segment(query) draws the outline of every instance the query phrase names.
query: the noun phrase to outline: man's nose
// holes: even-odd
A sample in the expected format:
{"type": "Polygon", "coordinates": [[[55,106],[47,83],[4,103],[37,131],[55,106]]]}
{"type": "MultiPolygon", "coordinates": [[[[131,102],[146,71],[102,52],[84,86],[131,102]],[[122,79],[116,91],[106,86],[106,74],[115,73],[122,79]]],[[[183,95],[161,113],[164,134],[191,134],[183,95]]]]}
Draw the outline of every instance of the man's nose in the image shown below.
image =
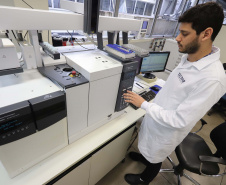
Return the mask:
{"type": "Polygon", "coordinates": [[[181,40],[180,34],[176,37],[176,41],[178,42],[182,41],[181,40]]]}

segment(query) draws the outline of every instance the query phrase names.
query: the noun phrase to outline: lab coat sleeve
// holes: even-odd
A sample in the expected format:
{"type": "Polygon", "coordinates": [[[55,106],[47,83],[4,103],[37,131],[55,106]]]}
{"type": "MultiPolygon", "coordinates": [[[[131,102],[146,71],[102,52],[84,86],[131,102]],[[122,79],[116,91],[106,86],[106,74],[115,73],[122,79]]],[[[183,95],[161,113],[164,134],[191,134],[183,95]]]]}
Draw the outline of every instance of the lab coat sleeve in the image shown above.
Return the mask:
{"type": "Polygon", "coordinates": [[[140,106],[145,110],[146,110],[146,114],[152,118],[156,122],[162,125],[167,127],[171,127],[180,129],[185,127],[191,124],[191,123],[194,124],[198,122],[206,113],[220,98],[225,92],[225,91],[220,83],[220,82],[212,80],[199,85],[197,88],[192,90],[184,101],[178,106],[176,110],[165,110],[160,106],[155,103],[151,103],[145,102],[140,106]]]}

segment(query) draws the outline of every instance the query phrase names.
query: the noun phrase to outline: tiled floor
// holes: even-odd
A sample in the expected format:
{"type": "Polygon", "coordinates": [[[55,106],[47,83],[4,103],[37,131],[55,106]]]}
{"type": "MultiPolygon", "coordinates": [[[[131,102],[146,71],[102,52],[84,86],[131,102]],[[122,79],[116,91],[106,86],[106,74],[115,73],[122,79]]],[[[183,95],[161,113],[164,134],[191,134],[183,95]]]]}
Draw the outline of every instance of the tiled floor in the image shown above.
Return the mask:
{"type": "MultiPolygon", "coordinates": [[[[132,161],[127,155],[124,162],[119,164],[113,169],[103,178],[95,185],[127,185],[127,184],[124,179],[124,175],[128,173],[132,173],[137,174],[142,172],[145,167],[144,165],[138,162],[132,161]]],[[[208,124],[203,127],[203,128],[198,134],[205,139],[205,140],[210,147],[213,152],[216,150],[214,146],[209,137],[210,131],[215,127],[220,124],[224,122],[224,118],[220,115],[216,113],[215,113],[210,116],[206,115],[203,118],[208,124]]],[[[200,176],[186,171],[184,172],[196,180],[202,185],[226,185],[226,176],[222,177],[216,177],[216,178],[200,176]]],[[[176,176],[172,173],[159,173],[155,179],[149,184],[152,185],[175,185],[177,184],[177,180],[176,176]]],[[[168,169],[172,167],[169,161],[165,160],[163,163],[162,168],[164,169],[168,168],[168,169]]],[[[191,185],[194,183],[192,183],[188,180],[182,176],[181,181],[183,185],[191,185]]],[[[137,140],[135,140],[135,141],[131,148],[128,152],[131,151],[136,151],[138,152],[137,144],[137,140]]],[[[170,156],[175,163],[177,164],[178,162],[175,153],[172,153],[170,156]]],[[[200,122],[196,124],[196,125],[193,129],[193,131],[200,129],[200,122]]],[[[221,166],[221,173],[226,172],[226,168],[223,166],[221,166]]],[[[141,118],[137,124],[139,128],[139,125],[142,120],[141,118]]]]}

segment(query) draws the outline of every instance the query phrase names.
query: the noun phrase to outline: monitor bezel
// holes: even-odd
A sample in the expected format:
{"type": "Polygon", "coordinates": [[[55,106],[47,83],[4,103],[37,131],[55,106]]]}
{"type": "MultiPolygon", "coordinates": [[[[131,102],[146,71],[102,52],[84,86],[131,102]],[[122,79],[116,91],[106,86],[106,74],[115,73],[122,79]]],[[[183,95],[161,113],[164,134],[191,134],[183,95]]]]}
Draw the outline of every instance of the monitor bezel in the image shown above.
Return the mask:
{"type": "Polygon", "coordinates": [[[160,52],[154,51],[156,52],[149,52],[149,56],[147,56],[148,58],[151,54],[160,53],[168,53],[168,54],[164,68],[162,70],[148,71],[141,72],[141,69],[144,59],[145,58],[147,57],[143,57],[140,67],[140,73],[143,74],[148,73],[161,72],[165,71],[167,63],[168,63],[168,60],[170,55],[170,51],[166,51],[160,52]]]}

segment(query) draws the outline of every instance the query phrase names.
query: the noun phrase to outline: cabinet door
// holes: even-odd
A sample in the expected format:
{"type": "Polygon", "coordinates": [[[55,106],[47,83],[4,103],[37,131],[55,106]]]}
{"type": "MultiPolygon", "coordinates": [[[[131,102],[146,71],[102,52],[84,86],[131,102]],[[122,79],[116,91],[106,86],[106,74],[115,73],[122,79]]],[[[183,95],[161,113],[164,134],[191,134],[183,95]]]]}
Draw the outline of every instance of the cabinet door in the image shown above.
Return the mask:
{"type": "Polygon", "coordinates": [[[120,162],[125,158],[126,151],[130,141],[134,128],[133,126],[132,128],[127,131],[117,138],[107,145],[106,146],[91,157],[91,165],[90,174],[89,185],[94,185],[112,169],[120,162]]]}
{"type": "Polygon", "coordinates": [[[53,184],[56,185],[88,185],[89,174],[90,168],[90,158],[83,163],[77,167],[72,171],[62,178],[55,183],[53,184]]]}

